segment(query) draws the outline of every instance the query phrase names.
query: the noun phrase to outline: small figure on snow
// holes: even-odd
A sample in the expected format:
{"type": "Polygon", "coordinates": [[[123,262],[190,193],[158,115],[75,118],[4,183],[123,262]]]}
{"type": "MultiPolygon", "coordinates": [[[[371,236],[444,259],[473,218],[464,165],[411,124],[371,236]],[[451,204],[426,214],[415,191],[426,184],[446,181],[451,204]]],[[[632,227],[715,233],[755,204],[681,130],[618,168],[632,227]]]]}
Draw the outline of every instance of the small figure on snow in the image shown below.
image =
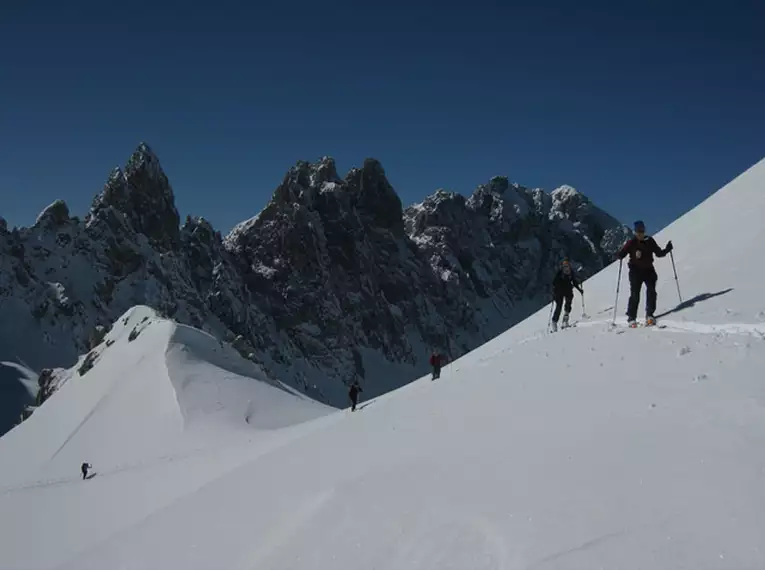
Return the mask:
{"type": "Polygon", "coordinates": [[[358,401],[358,397],[359,393],[364,391],[356,378],[351,385],[349,391],[349,397],[352,403],[351,411],[355,411],[358,401]]]}
{"type": "Polygon", "coordinates": [[[572,306],[574,287],[583,294],[583,289],[569,261],[565,259],[561,262],[561,266],[554,278],[552,284],[555,307],[551,323],[551,328],[553,332],[557,332],[557,325],[565,300],[565,306],[562,324],[562,328],[567,328],[569,325],[569,319],[572,306]]]}
{"type": "Polygon", "coordinates": [[[444,356],[434,349],[429,359],[429,363],[432,368],[432,380],[440,378],[440,374],[441,368],[446,359],[444,356]]]}
{"type": "Polygon", "coordinates": [[[86,462],[83,462],[81,466],[82,479],[84,480],[88,478],[88,469],[92,469],[92,465],[86,462]]]}
{"type": "Polygon", "coordinates": [[[635,237],[629,240],[616,255],[616,259],[624,259],[628,254],[630,258],[628,264],[629,269],[630,295],[627,313],[629,327],[637,327],[636,318],[642,285],[646,285],[647,294],[646,303],[646,326],[656,325],[654,313],[656,308],[657,298],[656,286],[657,276],[653,262],[653,255],[663,257],[673,250],[673,243],[669,240],[665,248],[661,249],[653,238],[645,234],[645,224],[639,220],[634,223],[635,237]]]}

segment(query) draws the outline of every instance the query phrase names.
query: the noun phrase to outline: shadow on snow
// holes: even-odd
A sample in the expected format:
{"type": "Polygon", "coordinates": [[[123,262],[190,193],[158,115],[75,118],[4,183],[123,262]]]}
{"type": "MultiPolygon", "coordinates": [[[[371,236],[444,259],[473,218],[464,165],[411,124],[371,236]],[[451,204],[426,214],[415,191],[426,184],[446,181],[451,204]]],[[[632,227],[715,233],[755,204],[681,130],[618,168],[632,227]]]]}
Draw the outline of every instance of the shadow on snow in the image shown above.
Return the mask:
{"type": "Polygon", "coordinates": [[[679,304],[674,308],[656,316],[657,319],[673,313],[679,312],[688,308],[693,307],[696,303],[705,301],[718,296],[726,294],[733,290],[733,288],[729,288],[715,293],[706,293],[700,294],[679,304]]]}

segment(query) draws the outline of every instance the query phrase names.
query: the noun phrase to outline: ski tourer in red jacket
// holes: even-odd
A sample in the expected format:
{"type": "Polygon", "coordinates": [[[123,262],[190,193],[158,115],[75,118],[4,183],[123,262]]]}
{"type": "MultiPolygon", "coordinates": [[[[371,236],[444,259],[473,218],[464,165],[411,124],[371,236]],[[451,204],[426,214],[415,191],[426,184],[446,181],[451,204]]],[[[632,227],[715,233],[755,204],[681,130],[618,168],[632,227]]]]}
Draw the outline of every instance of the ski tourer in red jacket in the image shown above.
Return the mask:
{"type": "Polygon", "coordinates": [[[440,378],[440,372],[444,358],[441,354],[435,351],[430,355],[429,363],[432,368],[432,380],[440,378]]]}

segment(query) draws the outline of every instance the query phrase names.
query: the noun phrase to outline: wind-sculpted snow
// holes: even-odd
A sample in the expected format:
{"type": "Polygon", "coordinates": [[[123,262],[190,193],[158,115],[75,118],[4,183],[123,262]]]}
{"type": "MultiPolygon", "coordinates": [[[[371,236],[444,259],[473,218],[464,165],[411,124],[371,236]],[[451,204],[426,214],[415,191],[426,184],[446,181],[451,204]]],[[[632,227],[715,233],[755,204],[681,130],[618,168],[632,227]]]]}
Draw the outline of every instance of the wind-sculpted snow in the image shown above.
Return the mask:
{"type": "MultiPolygon", "coordinates": [[[[257,426],[243,418],[244,400],[258,401],[257,391],[234,402],[221,383],[221,409],[192,407],[180,399],[160,398],[181,420],[177,440],[154,404],[143,410],[146,387],[153,383],[190,389],[188,396],[210,404],[213,387],[194,392],[216,362],[218,381],[252,368],[203,332],[176,327],[139,307],[115,325],[95,351],[93,367],[82,377],[72,376],[37,412],[0,440],[0,549],[3,566],[20,570],[130,568],[346,570],[511,569],[757,569],[765,567],[764,409],[765,312],[760,285],[765,278],[763,265],[751,262],[765,236],[765,226],[756,222],[765,205],[765,160],[657,235],[660,246],[672,238],[682,301],[678,295],[670,258],[657,259],[659,327],[626,328],[626,273],[614,317],[614,295],[620,268],[614,263],[587,281],[587,314],[574,327],[551,335],[547,330],[549,306],[447,366],[437,381],[425,377],[375,399],[364,396],[357,412],[337,411],[289,427],[257,426]],[[91,460],[98,475],[86,482],[77,477],[81,460],[91,460]],[[132,430],[124,424],[130,409],[134,413],[132,430]],[[158,442],[143,442],[149,432],[158,434],[158,442]]],[[[281,405],[298,413],[311,402],[287,396],[282,388],[259,383],[281,405]]]]}
{"type": "MultiPolygon", "coordinates": [[[[367,394],[380,394],[403,385],[427,370],[427,359],[434,346],[454,358],[492,338],[540,306],[547,297],[554,269],[563,257],[570,256],[585,278],[602,268],[627,233],[618,222],[592,205],[583,195],[568,187],[549,193],[524,188],[497,176],[468,198],[440,191],[405,210],[379,162],[370,158],[341,179],[330,157],[313,164],[301,161],[291,168],[261,213],[234,228],[225,239],[205,218],[187,217],[181,228],[172,187],[155,154],[141,143],[124,168],[114,168],[83,220],[73,215],[62,199],[43,210],[32,228],[0,229],[0,360],[22,363],[41,374],[46,369],[67,368],[91,348],[93,335],[135,305],[145,305],[178,322],[204,330],[230,344],[259,366],[267,377],[283,382],[309,397],[338,407],[346,404],[348,383],[358,376],[367,394]]],[[[10,419],[15,422],[22,410],[18,408],[10,419]]],[[[40,385],[56,387],[44,378],[40,385]]]]}

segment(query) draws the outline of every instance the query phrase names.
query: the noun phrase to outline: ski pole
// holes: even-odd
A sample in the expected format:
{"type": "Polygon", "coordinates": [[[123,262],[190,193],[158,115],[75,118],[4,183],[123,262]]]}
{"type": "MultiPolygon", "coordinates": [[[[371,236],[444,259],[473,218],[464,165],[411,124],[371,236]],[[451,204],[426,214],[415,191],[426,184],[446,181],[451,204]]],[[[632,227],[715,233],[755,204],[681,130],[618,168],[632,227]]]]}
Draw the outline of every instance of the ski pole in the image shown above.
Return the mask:
{"type": "Polygon", "coordinates": [[[582,317],[583,319],[587,318],[586,311],[584,296],[583,290],[582,292],[581,290],[580,292],[582,299],[582,317]]]}
{"type": "Polygon", "coordinates": [[[550,306],[550,311],[548,319],[548,323],[547,332],[550,333],[551,331],[551,327],[552,319],[554,304],[554,300],[552,300],[550,306]]]}
{"type": "Polygon", "coordinates": [[[680,290],[678,277],[677,274],[672,250],[669,251],[670,255],[675,279],[680,303],[683,303],[682,298],[680,290]]]}
{"type": "Polygon", "coordinates": [[[616,297],[614,305],[613,325],[615,325],[617,309],[618,303],[619,291],[621,279],[622,267],[623,263],[623,259],[620,259],[620,262],[618,276],[616,291],[616,297]]]}

